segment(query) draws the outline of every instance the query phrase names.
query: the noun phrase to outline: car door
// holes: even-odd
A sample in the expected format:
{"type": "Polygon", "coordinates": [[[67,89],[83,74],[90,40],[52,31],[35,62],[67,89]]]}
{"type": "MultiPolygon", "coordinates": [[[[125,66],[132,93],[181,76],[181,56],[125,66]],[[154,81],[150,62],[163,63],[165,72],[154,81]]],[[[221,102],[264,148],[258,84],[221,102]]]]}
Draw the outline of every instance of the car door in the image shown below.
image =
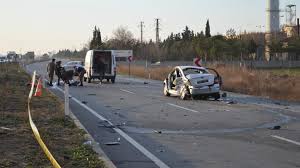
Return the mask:
{"type": "Polygon", "coordinates": [[[176,93],[177,91],[177,95],[180,95],[181,90],[184,84],[183,77],[183,76],[179,68],[176,68],[175,72],[176,78],[174,82],[175,88],[176,93]]]}

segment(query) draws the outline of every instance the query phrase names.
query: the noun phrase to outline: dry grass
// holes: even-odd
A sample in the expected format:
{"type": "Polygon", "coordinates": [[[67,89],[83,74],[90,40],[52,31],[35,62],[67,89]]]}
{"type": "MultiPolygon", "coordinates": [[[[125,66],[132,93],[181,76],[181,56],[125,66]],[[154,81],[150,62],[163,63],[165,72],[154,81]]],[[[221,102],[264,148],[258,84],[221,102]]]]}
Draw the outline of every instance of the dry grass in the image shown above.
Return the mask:
{"type": "MultiPolygon", "coordinates": [[[[142,66],[131,66],[131,75],[144,78],[148,78],[156,80],[164,80],[170,72],[172,68],[173,67],[154,67],[150,68],[147,70],[142,66]]],[[[128,66],[124,65],[119,65],[117,68],[117,72],[124,75],[128,75],[129,69],[128,71],[128,66]]]]}
{"type": "MultiPolygon", "coordinates": [[[[266,97],[276,99],[295,101],[300,101],[300,76],[296,75],[277,75],[269,71],[259,70],[253,70],[243,67],[238,67],[222,65],[211,65],[208,67],[215,68],[220,73],[223,79],[223,90],[253,95],[266,97]]],[[[149,78],[149,73],[151,79],[162,80],[166,78],[168,73],[171,71],[172,67],[156,67],[152,68],[147,72],[144,67],[140,66],[131,66],[131,75],[137,76],[145,78],[149,78]]],[[[122,74],[128,74],[128,67],[123,65],[118,65],[118,72],[122,74]]]]}
{"type": "MultiPolygon", "coordinates": [[[[27,98],[29,91],[27,84],[30,80],[30,77],[16,64],[0,64],[0,91],[2,98],[0,101],[0,127],[5,127],[12,130],[8,130],[0,128],[0,141],[1,139],[0,151],[1,155],[0,160],[0,168],[13,167],[52,167],[50,163],[35,139],[31,130],[28,119],[27,106],[27,98]]],[[[36,124],[43,139],[50,150],[62,167],[79,168],[83,167],[98,168],[104,167],[103,163],[98,157],[98,156],[89,146],[83,145],[84,139],[84,132],[76,127],[74,123],[69,119],[64,117],[63,106],[58,98],[44,89],[43,90],[42,97],[34,97],[32,103],[32,111],[33,119],[36,124]]]]}

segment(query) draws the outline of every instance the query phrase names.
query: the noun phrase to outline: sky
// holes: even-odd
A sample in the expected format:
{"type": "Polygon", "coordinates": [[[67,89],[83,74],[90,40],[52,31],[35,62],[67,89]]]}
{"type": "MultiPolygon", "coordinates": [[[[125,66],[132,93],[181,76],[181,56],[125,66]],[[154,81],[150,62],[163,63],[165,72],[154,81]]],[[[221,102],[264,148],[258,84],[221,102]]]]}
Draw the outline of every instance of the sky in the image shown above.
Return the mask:
{"type": "MultiPolygon", "coordinates": [[[[212,34],[225,34],[228,29],[233,28],[238,32],[246,30],[249,31],[264,31],[266,19],[266,0],[0,0],[0,26],[0,53],[5,53],[8,51],[15,51],[19,53],[25,53],[28,51],[34,51],[38,54],[63,49],[80,49],[89,41],[92,36],[92,30],[95,25],[100,28],[104,40],[112,37],[112,32],[120,26],[125,26],[134,34],[135,38],[140,38],[140,30],[139,25],[142,20],[145,24],[144,33],[144,39],[155,39],[155,18],[160,18],[160,33],[161,39],[165,38],[172,32],[177,33],[182,31],[186,25],[196,32],[204,31],[206,20],[209,18],[212,34]]],[[[281,8],[283,9],[285,4],[291,2],[297,5],[297,11],[300,11],[300,0],[281,0],[281,8]]]]}

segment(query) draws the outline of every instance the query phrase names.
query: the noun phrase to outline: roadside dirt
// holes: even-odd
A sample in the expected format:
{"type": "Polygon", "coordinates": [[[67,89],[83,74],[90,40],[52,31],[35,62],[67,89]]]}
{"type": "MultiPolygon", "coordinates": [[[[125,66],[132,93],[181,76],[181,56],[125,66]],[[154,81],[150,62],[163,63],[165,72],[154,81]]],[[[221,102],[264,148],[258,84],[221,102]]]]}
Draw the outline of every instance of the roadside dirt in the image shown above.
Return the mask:
{"type": "MultiPolygon", "coordinates": [[[[30,77],[16,64],[0,64],[0,93],[2,98],[0,100],[0,151],[1,155],[0,160],[0,168],[14,167],[18,168],[23,167],[29,168],[34,167],[52,167],[46,156],[35,139],[31,130],[28,119],[27,106],[27,98],[30,86],[26,85],[30,82],[30,77]]],[[[79,168],[85,167],[94,168],[100,168],[105,167],[103,162],[91,148],[92,147],[82,144],[85,142],[84,135],[84,131],[78,129],[70,119],[64,117],[63,108],[62,104],[56,97],[46,90],[43,89],[42,97],[34,97],[32,104],[32,117],[38,128],[42,138],[58,162],[62,167],[79,168]]]]}

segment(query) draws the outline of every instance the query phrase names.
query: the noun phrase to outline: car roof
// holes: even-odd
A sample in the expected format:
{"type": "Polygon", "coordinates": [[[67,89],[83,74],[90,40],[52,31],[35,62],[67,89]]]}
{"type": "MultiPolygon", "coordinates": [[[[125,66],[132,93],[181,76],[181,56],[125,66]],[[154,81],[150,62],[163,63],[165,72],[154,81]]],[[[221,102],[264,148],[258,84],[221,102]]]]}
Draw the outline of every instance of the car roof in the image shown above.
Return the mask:
{"type": "Polygon", "coordinates": [[[177,66],[174,68],[179,68],[183,70],[184,69],[191,68],[198,69],[207,70],[207,69],[203,67],[193,66],[177,66]]]}

